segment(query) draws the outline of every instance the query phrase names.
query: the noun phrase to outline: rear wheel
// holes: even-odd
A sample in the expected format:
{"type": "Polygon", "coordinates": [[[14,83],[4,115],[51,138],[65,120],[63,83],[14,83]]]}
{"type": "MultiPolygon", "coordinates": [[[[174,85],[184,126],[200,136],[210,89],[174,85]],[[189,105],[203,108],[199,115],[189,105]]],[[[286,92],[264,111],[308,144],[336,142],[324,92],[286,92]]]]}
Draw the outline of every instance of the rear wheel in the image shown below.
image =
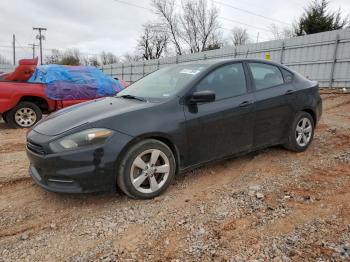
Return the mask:
{"type": "Polygon", "coordinates": [[[307,148],[310,144],[313,138],[314,134],[314,121],[312,117],[309,113],[305,112],[300,112],[296,117],[291,127],[288,138],[288,141],[285,145],[286,148],[292,150],[292,151],[301,152],[307,149],[307,148]]]}
{"type": "Polygon", "coordinates": [[[42,117],[42,113],[39,107],[35,104],[31,102],[20,102],[16,107],[9,111],[6,115],[6,120],[9,125],[14,128],[27,128],[31,127],[39,121],[42,117]]]}
{"type": "Polygon", "coordinates": [[[130,197],[138,199],[147,199],[156,197],[166,190],[170,184],[175,174],[176,167],[174,155],[169,147],[165,144],[157,140],[151,139],[142,141],[133,146],[128,150],[120,164],[117,179],[117,183],[119,187],[124,193],[130,197]]]}

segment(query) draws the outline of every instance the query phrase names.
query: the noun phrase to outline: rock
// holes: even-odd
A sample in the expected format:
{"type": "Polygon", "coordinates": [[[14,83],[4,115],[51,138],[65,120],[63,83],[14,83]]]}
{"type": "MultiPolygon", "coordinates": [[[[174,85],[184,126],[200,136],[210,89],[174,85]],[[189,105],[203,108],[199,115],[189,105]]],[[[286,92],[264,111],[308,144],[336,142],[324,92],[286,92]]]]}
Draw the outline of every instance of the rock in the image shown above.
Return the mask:
{"type": "Polygon", "coordinates": [[[307,195],[305,196],[303,196],[303,200],[306,201],[307,201],[311,200],[311,196],[307,195]]]}
{"type": "Polygon", "coordinates": [[[206,232],[204,228],[199,228],[201,229],[197,232],[201,235],[206,233],[206,232]]]}
{"type": "Polygon", "coordinates": [[[263,199],[264,197],[264,195],[263,194],[258,192],[257,194],[256,192],[256,198],[259,199],[263,199]]]}
{"type": "Polygon", "coordinates": [[[350,258],[350,245],[346,244],[339,246],[335,249],[341,256],[341,257],[346,258],[350,258]]]}
{"type": "Polygon", "coordinates": [[[261,190],[261,186],[259,185],[252,185],[254,186],[249,186],[249,191],[255,191],[256,192],[261,190]]]}
{"type": "Polygon", "coordinates": [[[20,236],[21,241],[22,240],[27,240],[29,238],[28,234],[24,233],[20,236]]]}
{"type": "Polygon", "coordinates": [[[256,191],[250,190],[249,189],[248,194],[249,196],[253,197],[256,193],[256,191]]]}
{"type": "Polygon", "coordinates": [[[180,220],[178,223],[178,225],[182,225],[186,223],[186,220],[180,220]]]}
{"type": "Polygon", "coordinates": [[[328,131],[332,134],[336,134],[337,129],[335,128],[330,128],[328,131]]]}

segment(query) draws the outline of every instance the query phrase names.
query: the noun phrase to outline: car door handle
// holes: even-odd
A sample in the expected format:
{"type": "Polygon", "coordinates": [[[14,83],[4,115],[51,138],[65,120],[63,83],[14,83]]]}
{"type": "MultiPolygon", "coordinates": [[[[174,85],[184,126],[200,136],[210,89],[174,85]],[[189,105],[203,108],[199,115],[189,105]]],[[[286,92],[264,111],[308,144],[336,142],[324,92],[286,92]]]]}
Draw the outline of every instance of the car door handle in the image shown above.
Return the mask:
{"type": "Polygon", "coordinates": [[[288,95],[290,95],[294,93],[296,91],[294,90],[287,90],[285,94],[288,95]]]}
{"type": "Polygon", "coordinates": [[[251,101],[245,101],[240,104],[239,107],[246,107],[254,103],[252,102],[254,101],[249,100],[251,101]]]}

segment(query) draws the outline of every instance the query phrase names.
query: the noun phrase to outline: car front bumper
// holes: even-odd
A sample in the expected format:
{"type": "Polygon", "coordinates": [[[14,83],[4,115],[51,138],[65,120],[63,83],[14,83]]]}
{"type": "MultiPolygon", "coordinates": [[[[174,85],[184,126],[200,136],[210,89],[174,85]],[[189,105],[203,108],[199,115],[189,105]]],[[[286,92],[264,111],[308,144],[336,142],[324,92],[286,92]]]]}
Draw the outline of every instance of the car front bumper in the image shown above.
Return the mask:
{"type": "Polygon", "coordinates": [[[124,147],[130,140],[130,137],[125,135],[118,135],[117,137],[113,137],[105,144],[97,147],[81,149],[76,151],[67,152],[56,154],[39,154],[27,146],[27,155],[30,161],[29,174],[36,184],[49,191],[64,193],[83,193],[105,191],[113,191],[116,189],[117,163],[118,155],[124,147]]]}

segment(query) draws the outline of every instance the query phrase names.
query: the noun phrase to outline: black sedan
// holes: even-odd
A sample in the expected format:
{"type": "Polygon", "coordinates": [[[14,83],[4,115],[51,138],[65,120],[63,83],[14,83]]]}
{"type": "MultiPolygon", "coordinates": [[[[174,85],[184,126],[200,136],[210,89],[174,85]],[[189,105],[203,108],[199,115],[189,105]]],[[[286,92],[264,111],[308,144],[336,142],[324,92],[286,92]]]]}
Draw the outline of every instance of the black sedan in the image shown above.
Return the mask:
{"type": "Polygon", "coordinates": [[[54,113],[38,123],[27,135],[27,153],[30,160],[30,174],[36,183],[49,191],[75,193],[108,190],[119,188],[127,195],[134,198],[152,198],[162,193],[169,185],[176,174],[213,161],[231,157],[274,145],[282,145],[291,150],[298,152],[306,150],[313,138],[315,126],[321,116],[322,104],[317,83],[311,81],[282,65],[265,61],[264,60],[225,60],[173,65],[159,70],[134,83],[115,97],[104,98],[70,107],[54,113]]]}

